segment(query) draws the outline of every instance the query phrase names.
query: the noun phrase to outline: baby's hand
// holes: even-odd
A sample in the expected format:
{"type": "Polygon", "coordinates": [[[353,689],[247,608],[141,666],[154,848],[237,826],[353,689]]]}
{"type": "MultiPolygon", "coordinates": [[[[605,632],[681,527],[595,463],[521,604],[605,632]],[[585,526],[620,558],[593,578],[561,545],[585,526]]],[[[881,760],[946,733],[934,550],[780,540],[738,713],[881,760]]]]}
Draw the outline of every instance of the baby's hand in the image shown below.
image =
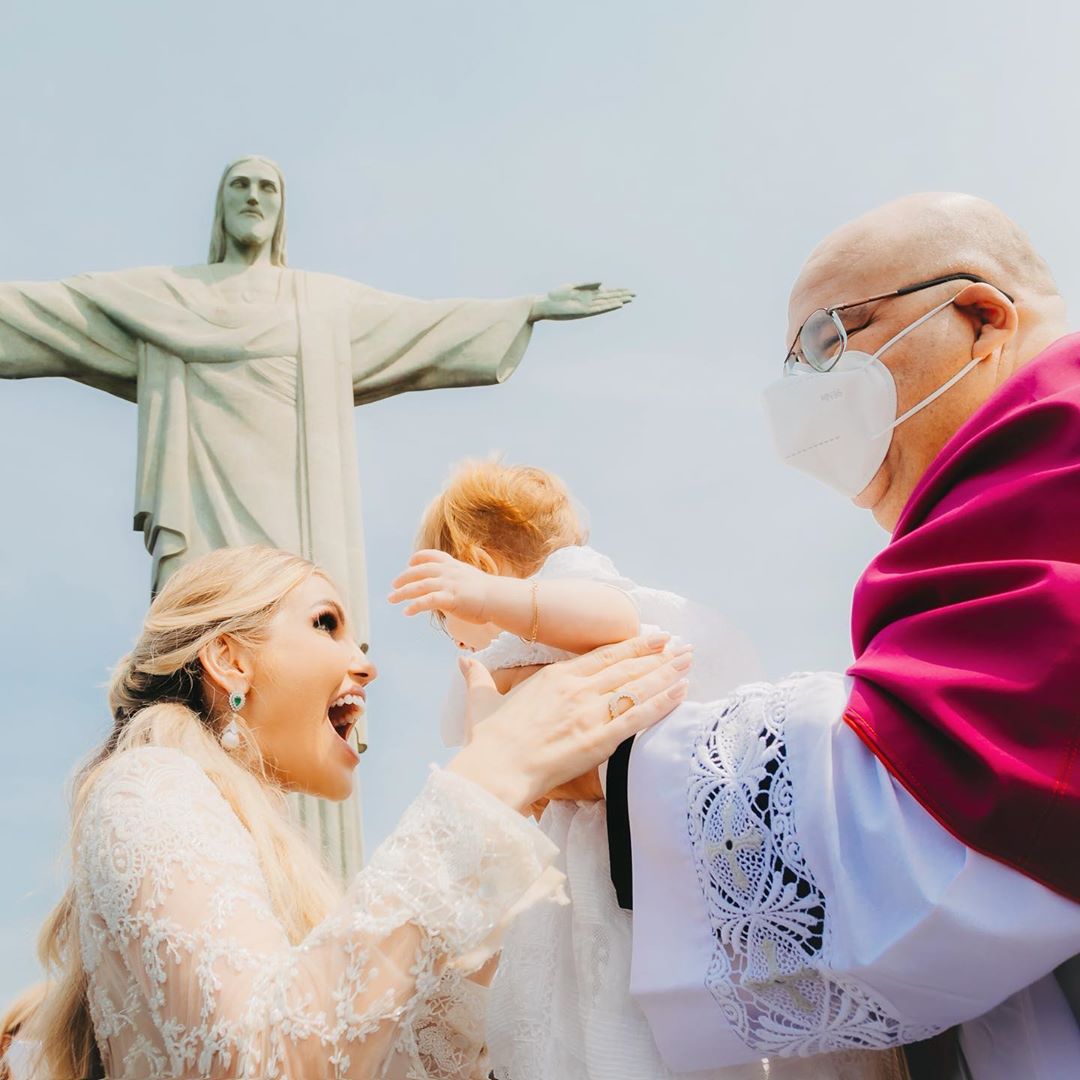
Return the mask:
{"type": "Polygon", "coordinates": [[[392,582],[393,591],[388,598],[392,604],[411,601],[403,613],[410,616],[426,611],[438,611],[444,614],[452,614],[466,622],[481,625],[488,621],[486,611],[488,606],[491,576],[438,550],[424,550],[414,553],[409,562],[409,568],[392,582]]]}

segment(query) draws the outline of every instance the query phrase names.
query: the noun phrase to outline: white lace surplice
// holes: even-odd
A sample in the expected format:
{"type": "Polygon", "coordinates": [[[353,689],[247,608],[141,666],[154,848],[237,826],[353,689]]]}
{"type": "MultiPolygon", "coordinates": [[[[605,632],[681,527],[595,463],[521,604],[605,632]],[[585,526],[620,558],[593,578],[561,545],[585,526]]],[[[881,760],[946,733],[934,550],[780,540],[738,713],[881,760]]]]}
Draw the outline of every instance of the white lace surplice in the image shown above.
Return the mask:
{"type": "Polygon", "coordinates": [[[559,874],[550,867],[557,851],[537,829],[477,786],[451,773],[435,771],[392,835],[355,879],[338,907],[300,943],[292,946],[273,912],[250,835],[210,779],[194,761],[176,749],[145,747],[120,754],[106,765],[89,796],[76,838],[75,881],[82,958],[89,977],[89,999],[95,1032],[110,1077],[227,1076],[313,1078],[332,1077],[469,1078],[484,1075],[481,1023],[484,992],[463,978],[497,949],[505,925],[515,911],[558,891],[559,874]]]}
{"type": "Polygon", "coordinates": [[[773,1068],[813,1069],[805,1055],[892,1047],[962,1023],[960,1041],[974,1080],[1063,1080],[1080,1075],[1080,1033],[1049,971],[1080,950],[1080,906],[990,858],[971,851],[942,828],[891,776],[841,718],[850,690],[842,675],[824,674],[742,688],[722,702],[684,705],[635,741],[628,776],[635,902],[633,989],[669,1065],[689,1071],[768,1056],[773,1068]]]}

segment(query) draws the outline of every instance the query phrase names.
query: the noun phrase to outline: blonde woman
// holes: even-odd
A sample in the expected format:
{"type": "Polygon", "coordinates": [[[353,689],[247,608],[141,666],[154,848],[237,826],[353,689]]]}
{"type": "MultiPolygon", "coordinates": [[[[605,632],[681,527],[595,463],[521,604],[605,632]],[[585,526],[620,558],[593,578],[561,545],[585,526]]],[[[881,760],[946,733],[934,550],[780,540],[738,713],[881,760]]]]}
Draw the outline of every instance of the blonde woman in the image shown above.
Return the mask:
{"type": "Polygon", "coordinates": [[[358,757],[347,741],[377,671],[355,642],[338,591],[311,563],[275,549],[255,547],[214,552],[175,574],[154,602],[133,652],[120,663],[110,688],[114,731],[74,783],[72,885],[42,932],[42,952],[50,971],[50,992],[23,1032],[35,1050],[35,1077],[471,1077],[484,1075],[480,988],[466,977],[490,960],[505,925],[518,910],[559,890],[554,847],[521,813],[549,789],[597,766],[623,739],[669,712],[684,695],[688,655],[666,655],[663,638],[638,639],[553,667],[502,703],[483,670],[465,664],[475,715],[484,717],[468,747],[431,777],[396,829],[342,894],[285,814],[283,792],[295,789],[338,800],[349,794],[358,757]]]}

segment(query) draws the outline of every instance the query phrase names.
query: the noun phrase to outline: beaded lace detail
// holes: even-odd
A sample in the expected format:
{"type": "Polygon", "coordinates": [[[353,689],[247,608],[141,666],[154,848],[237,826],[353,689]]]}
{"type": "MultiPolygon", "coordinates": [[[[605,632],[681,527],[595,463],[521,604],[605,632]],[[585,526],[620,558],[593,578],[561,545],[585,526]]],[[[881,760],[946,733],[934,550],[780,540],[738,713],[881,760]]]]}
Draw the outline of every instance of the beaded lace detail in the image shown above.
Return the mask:
{"type": "Polygon", "coordinates": [[[717,713],[696,738],[688,790],[689,822],[696,866],[716,943],[706,982],[727,1020],[747,1045],[765,1054],[796,1055],[888,1047],[926,1037],[934,1030],[905,1027],[890,1004],[850,977],[829,970],[830,928],[827,902],[803,856],[794,826],[792,785],[787,765],[784,735],[785,715],[797,676],[783,683],[750,685],[717,705],[717,713]]]}
{"type": "Polygon", "coordinates": [[[292,945],[273,912],[252,839],[211,780],[192,759],[175,749],[145,747],[120,754],[106,765],[88,798],[75,843],[75,878],[80,944],[95,1032],[109,1076],[369,1077],[386,1076],[427,1080],[472,1077],[482,1072],[482,991],[463,977],[491,956],[512,910],[557,890],[558,876],[548,869],[557,851],[536,829],[471,782],[436,770],[397,828],[353,881],[338,907],[301,942],[292,945]]]}

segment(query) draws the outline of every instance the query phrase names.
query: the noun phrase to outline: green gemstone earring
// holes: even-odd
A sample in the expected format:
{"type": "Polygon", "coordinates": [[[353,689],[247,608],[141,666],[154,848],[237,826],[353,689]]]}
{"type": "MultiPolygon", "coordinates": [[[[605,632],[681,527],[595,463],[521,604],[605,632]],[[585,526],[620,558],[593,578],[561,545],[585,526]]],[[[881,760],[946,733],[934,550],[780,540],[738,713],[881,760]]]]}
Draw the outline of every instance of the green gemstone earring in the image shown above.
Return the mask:
{"type": "Polygon", "coordinates": [[[222,734],[221,741],[223,747],[227,750],[235,750],[239,748],[241,739],[239,726],[237,722],[240,718],[239,711],[244,706],[246,698],[243,692],[236,691],[229,694],[229,705],[231,712],[231,717],[222,734]]]}

